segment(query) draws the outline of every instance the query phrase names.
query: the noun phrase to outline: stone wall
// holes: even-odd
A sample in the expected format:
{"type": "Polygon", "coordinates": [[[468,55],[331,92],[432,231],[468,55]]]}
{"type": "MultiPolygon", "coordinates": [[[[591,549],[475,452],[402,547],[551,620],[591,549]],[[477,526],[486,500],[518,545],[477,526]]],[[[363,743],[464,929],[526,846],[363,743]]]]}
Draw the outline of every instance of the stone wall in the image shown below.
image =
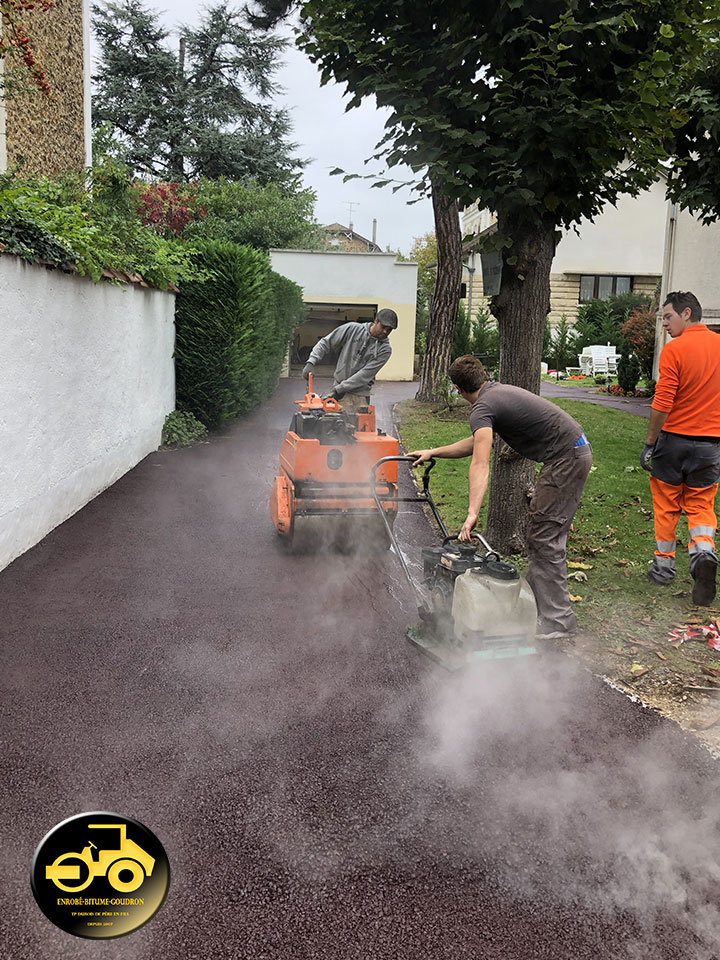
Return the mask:
{"type": "Polygon", "coordinates": [[[11,98],[6,105],[6,161],[9,168],[24,160],[24,171],[50,175],[71,169],[83,169],[86,163],[85,57],[84,0],[56,0],[57,8],[46,11],[36,10],[27,13],[24,18],[27,30],[32,39],[34,52],[46,71],[53,93],[51,99],[37,92],[11,98]]]}

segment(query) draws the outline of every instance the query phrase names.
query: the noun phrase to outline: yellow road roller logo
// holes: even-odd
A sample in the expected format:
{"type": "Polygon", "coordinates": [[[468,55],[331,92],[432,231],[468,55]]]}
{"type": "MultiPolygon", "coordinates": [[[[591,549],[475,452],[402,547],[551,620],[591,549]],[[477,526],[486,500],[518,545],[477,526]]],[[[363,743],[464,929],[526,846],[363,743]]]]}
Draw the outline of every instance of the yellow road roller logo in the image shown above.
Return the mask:
{"type": "Polygon", "coordinates": [[[60,889],[71,892],[78,892],[88,887],[96,877],[107,876],[110,885],[116,890],[122,892],[133,892],[139,888],[147,875],[151,874],[155,860],[135,842],[127,837],[127,823],[89,823],[87,829],[119,831],[120,838],[118,848],[100,849],[90,840],[80,853],[64,853],[51,865],[46,867],[46,877],[54,882],[60,889]]]}
{"type": "Polygon", "coordinates": [[[132,818],[105,812],[78,815],[64,821],[48,833],[36,851],[31,873],[31,884],[36,901],[47,917],[60,928],[75,935],[92,939],[109,939],[129,933],[148,922],[163,904],[169,885],[169,864],[162,844],[148,828],[132,818]]]}

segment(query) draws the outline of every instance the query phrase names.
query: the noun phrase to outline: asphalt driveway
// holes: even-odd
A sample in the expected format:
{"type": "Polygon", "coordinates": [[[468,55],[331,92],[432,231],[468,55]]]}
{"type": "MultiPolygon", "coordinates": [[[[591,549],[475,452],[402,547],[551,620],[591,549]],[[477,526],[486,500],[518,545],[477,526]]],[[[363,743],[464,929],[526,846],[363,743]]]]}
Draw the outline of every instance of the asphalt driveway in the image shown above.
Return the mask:
{"type": "MultiPolygon", "coordinates": [[[[114,960],[325,960],[607,958],[707,960],[720,954],[718,763],[691,738],[595,678],[572,660],[547,655],[451,677],[424,659],[402,638],[414,610],[394,555],[293,557],[280,550],[268,515],[268,494],[299,381],[284,381],[271,401],[209,442],[184,451],[156,453],[0,574],[2,722],[0,771],[3,848],[1,937],[5,956],[18,960],[58,960],[100,956],[114,960]],[[51,827],[74,813],[104,809],[133,816],[149,826],[165,844],[173,873],[168,901],[149,925],[122,939],[96,943],[74,938],[53,927],[34,904],[28,878],[34,847],[51,827]]],[[[398,526],[408,555],[432,537],[423,519],[405,514],[398,526]]],[[[414,392],[410,384],[380,384],[376,398],[387,428],[391,403],[414,392]]]]}

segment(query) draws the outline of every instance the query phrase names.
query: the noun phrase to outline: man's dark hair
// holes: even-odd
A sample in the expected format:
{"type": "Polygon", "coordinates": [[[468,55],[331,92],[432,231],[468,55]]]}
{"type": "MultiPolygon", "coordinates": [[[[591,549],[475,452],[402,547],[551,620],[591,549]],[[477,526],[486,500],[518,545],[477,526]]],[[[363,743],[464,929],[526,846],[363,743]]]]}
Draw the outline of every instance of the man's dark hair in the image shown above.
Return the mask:
{"type": "Polygon", "coordinates": [[[702,319],[702,308],[698,300],[694,294],[689,292],[672,292],[668,293],[664,302],[663,306],[670,304],[677,314],[681,314],[685,308],[690,308],[691,312],[691,323],[699,323],[702,319]]]}
{"type": "Polygon", "coordinates": [[[455,359],[449,369],[449,376],[455,386],[467,393],[472,393],[481,388],[488,378],[482,362],[477,358],[471,355],[466,355],[455,359]]]}
{"type": "Polygon", "coordinates": [[[394,310],[387,308],[379,310],[376,316],[376,320],[382,325],[393,330],[397,328],[398,324],[398,318],[396,313],[394,310]]]}

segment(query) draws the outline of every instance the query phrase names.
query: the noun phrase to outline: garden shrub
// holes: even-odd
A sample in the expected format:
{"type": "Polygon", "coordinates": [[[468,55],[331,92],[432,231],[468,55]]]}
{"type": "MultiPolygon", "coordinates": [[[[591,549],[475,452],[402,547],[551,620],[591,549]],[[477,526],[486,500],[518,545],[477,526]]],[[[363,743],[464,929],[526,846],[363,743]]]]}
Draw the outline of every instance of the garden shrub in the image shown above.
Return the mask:
{"type": "Polygon", "coordinates": [[[174,410],[166,418],[162,433],[162,443],[167,446],[184,447],[204,438],[208,432],[205,426],[196,419],[192,413],[186,411],[174,410]]]}
{"type": "Polygon", "coordinates": [[[36,263],[41,261],[59,266],[73,262],[76,258],[74,251],[51,235],[47,230],[31,220],[26,220],[19,217],[14,219],[0,219],[0,241],[7,252],[20,257],[30,262],[36,263]]]}
{"type": "Polygon", "coordinates": [[[3,234],[0,239],[10,251],[30,261],[46,260],[56,263],[69,261],[59,251],[47,256],[50,240],[72,252],[70,259],[80,274],[87,274],[95,282],[101,279],[106,268],[142,277],[149,283],[162,289],[178,282],[191,267],[190,248],[177,239],[168,240],[142,224],[136,209],[135,189],[121,165],[111,164],[106,168],[95,168],[86,175],[70,173],[58,177],[24,176],[16,170],[0,176],[0,221],[3,225],[3,234]]]}
{"type": "Polygon", "coordinates": [[[453,340],[451,356],[451,360],[455,360],[459,357],[467,355],[471,352],[471,328],[470,319],[467,313],[464,303],[460,302],[458,306],[457,315],[453,333],[453,340]]]}
{"type": "Polygon", "coordinates": [[[224,241],[205,240],[196,242],[193,256],[201,278],[185,281],[176,302],[176,389],[178,405],[191,412],[208,427],[216,427],[250,409],[267,396],[277,382],[293,328],[304,317],[301,290],[289,281],[272,273],[268,256],[261,251],[224,241]]]}
{"type": "Polygon", "coordinates": [[[183,234],[185,239],[214,239],[249,245],[262,250],[273,248],[320,249],[321,232],[314,218],[315,194],[310,189],[282,188],[276,184],[239,183],[222,179],[215,181],[201,179],[193,187],[188,221],[183,234]]]}
{"type": "Polygon", "coordinates": [[[575,329],[569,323],[567,317],[564,313],[556,328],[552,331],[552,335],[549,350],[544,357],[549,366],[558,370],[562,370],[569,366],[577,366],[579,350],[578,346],[579,338],[575,329]]]}
{"type": "Polygon", "coordinates": [[[633,310],[649,306],[652,298],[644,294],[629,293],[611,297],[605,300],[595,299],[583,304],[579,307],[575,328],[578,334],[578,354],[584,347],[596,344],[612,344],[621,352],[628,344],[622,333],[622,326],[633,310]]]}
{"type": "Polygon", "coordinates": [[[496,322],[490,316],[488,312],[478,312],[474,321],[470,345],[470,353],[479,357],[487,369],[491,369],[497,366],[499,362],[499,334],[496,322]]]}
{"type": "Polygon", "coordinates": [[[633,354],[628,355],[628,351],[624,350],[617,366],[618,386],[627,394],[634,394],[640,375],[640,365],[636,356],[633,354]]]}
{"type": "Polygon", "coordinates": [[[622,334],[631,347],[640,364],[643,376],[648,380],[652,377],[658,304],[657,303],[634,310],[622,326],[622,334]]]}

